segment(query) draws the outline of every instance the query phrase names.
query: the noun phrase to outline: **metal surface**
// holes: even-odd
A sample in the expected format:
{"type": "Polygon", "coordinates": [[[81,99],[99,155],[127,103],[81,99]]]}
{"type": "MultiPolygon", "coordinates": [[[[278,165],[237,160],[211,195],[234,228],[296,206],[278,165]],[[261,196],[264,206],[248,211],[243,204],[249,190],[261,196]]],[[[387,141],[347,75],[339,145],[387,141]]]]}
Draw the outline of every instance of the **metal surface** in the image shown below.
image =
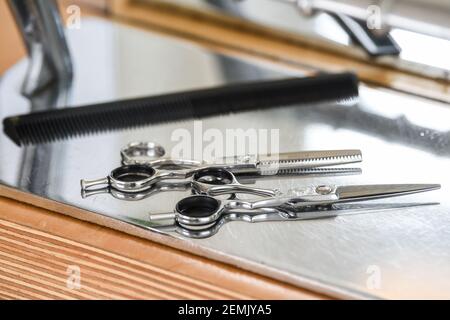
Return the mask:
{"type": "MultiPolygon", "coordinates": [[[[293,107],[209,118],[201,122],[185,121],[86,137],[51,144],[20,148],[1,133],[0,142],[0,190],[8,188],[53,201],[51,207],[56,210],[199,254],[223,261],[288,282],[339,296],[394,298],[450,298],[450,170],[450,110],[447,105],[382,89],[360,86],[361,99],[359,105],[316,105],[297,109],[293,107]],[[169,152],[181,142],[174,133],[181,130],[200,137],[208,128],[222,131],[235,128],[279,129],[281,151],[359,148],[364,152],[363,175],[267,179],[258,181],[256,186],[263,188],[277,188],[284,192],[308,185],[348,185],[390,183],[442,183],[442,190],[371,202],[386,209],[361,210],[368,214],[344,215],[334,218],[289,223],[273,222],[254,224],[243,222],[229,222],[215,235],[206,239],[189,239],[177,234],[171,236],[132,227],[128,224],[132,221],[149,221],[149,213],[169,213],[180,199],[188,195],[190,191],[162,192],[141,201],[127,202],[103,193],[83,199],[80,194],[80,178],[101,176],[121,163],[119,150],[131,141],[156,141],[169,152]],[[407,206],[429,202],[441,202],[437,205],[407,206]],[[119,223],[107,216],[128,222],[119,223]]],[[[76,105],[221,84],[228,82],[284,76],[286,70],[271,70],[269,65],[255,65],[208,52],[186,43],[96,20],[83,20],[81,29],[68,32],[68,39],[74,55],[76,74],[70,105],[76,105]]],[[[0,118],[31,110],[30,102],[18,93],[26,66],[23,61],[5,74],[0,83],[0,118]]],[[[200,151],[209,144],[206,137],[200,151]]],[[[40,206],[46,201],[34,202],[40,206]]]]}

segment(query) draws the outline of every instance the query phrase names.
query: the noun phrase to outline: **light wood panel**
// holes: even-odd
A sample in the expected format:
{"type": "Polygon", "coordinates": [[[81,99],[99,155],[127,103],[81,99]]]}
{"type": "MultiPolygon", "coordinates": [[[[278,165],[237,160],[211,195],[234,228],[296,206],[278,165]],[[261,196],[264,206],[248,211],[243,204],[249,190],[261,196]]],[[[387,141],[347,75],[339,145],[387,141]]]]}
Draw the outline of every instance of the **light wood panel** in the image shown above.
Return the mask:
{"type": "Polygon", "coordinates": [[[0,76],[12,65],[25,55],[25,49],[23,45],[20,37],[19,32],[16,26],[6,0],[0,0],[0,44],[1,48],[0,57],[0,76]]]}
{"type": "Polygon", "coordinates": [[[255,299],[317,299],[323,296],[220,263],[186,253],[93,224],[77,220],[5,198],[0,198],[0,297],[16,299],[255,299]],[[66,288],[68,266],[79,266],[81,273],[81,289],[77,290],[66,288]]]}

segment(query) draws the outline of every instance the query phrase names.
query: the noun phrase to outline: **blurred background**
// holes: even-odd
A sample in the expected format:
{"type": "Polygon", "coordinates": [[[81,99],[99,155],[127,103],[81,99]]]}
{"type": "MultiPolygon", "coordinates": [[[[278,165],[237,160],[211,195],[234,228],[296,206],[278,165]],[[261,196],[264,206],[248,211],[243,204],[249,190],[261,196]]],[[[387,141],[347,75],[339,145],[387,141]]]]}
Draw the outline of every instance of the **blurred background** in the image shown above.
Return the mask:
{"type": "MultiPolygon", "coordinates": [[[[168,32],[210,45],[218,45],[237,52],[284,62],[304,69],[336,71],[343,68],[352,69],[368,81],[393,87],[445,100],[446,88],[438,85],[448,83],[450,76],[450,2],[443,0],[426,1],[422,0],[370,1],[336,0],[325,1],[303,0],[190,0],[186,1],[170,0],[56,0],[66,23],[70,22],[71,6],[81,6],[83,15],[94,15],[117,19],[127,23],[168,32]],[[425,90],[421,81],[416,76],[437,80],[438,84],[427,84],[437,90],[433,93],[425,90]],[[392,69],[404,72],[408,80],[397,83],[398,74],[394,82],[390,73],[392,69]],[[247,35],[248,42],[231,37],[236,30],[247,35]],[[388,78],[381,80],[378,73],[383,70],[388,78]],[[214,35],[216,30],[221,30],[224,36],[219,38],[214,35]],[[261,41],[271,41],[271,46],[263,46],[261,41]],[[293,47],[303,51],[292,52],[293,47]],[[202,23],[205,27],[199,28],[197,23],[202,23]]],[[[0,3],[1,24],[0,41],[8,48],[0,56],[0,73],[24,56],[25,50],[5,0],[0,3]]]]}

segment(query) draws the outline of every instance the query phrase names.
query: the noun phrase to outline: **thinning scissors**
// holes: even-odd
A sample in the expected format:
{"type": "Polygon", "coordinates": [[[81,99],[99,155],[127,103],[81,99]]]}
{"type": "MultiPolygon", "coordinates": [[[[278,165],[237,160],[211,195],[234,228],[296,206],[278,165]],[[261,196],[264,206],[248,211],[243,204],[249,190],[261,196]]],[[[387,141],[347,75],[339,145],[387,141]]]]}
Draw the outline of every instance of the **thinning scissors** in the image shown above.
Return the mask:
{"type": "Polygon", "coordinates": [[[175,231],[187,236],[198,238],[206,237],[216,233],[223,224],[230,221],[260,222],[267,221],[292,221],[334,217],[338,215],[337,211],[333,210],[333,204],[356,202],[400,196],[439,189],[440,184],[392,184],[390,185],[364,185],[340,186],[324,185],[305,188],[303,194],[290,197],[283,196],[253,201],[245,201],[237,199],[229,200],[219,200],[210,196],[196,195],[184,198],[177,203],[173,213],[150,215],[150,222],[155,227],[165,228],[175,227],[175,231]],[[169,223],[160,223],[165,221],[169,223]]]}
{"type": "Polygon", "coordinates": [[[225,168],[234,173],[255,173],[276,174],[277,171],[302,168],[303,169],[347,164],[361,162],[362,160],[362,154],[360,150],[334,150],[312,151],[306,151],[279,153],[270,156],[254,155],[246,155],[220,158],[211,163],[188,159],[180,159],[164,157],[166,153],[163,147],[153,142],[132,142],[121,150],[122,165],[147,165],[157,169],[168,168],[196,168],[212,166],[227,167],[225,168]]]}
{"type": "MultiPolygon", "coordinates": [[[[182,180],[190,178],[201,172],[210,171],[221,169],[234,174],[247,174],[270,175],[276,174],[283,171],[307,169],[311,170],[320,167],[353,163],[362,161],[361,151],[357,150],[337,150],[335,151],[316,151],[304,152],[284,153],[274,157],[252,156],[236,157],[228,158],[221,162],[208,164],[198,163],[195,166],[191,160],[176,160],[168,158],[163,159],[159,158],[154,160],[135,164],[124,165],[113,170],[107,177],[94,180],[81,180],[81,188],[86,191],[106,185],[123,192],[142,192],[151,189],[155,183],[165,180],[182,180]],[[189,168],[163,169],[167,166],[178,165],[182,166],[186,164],[189,168]]],[[[343,168],[343,170],[348,170],[348,168],[343,168]]],[[[251,191],[249,187],[246,191],[251,191]]]]}
{"type": "Polygon", "coordinates": [[[138,141],[127,144],[128,145],[121,149],[120,153],[123,165],[149,165],[155,168],[168,168],[177,169],[198,167],[206,164],[206,162],[188,159],[177,159],[166,157],[165,158],[166,152],[163,146],[153,142],[138,141]]]}

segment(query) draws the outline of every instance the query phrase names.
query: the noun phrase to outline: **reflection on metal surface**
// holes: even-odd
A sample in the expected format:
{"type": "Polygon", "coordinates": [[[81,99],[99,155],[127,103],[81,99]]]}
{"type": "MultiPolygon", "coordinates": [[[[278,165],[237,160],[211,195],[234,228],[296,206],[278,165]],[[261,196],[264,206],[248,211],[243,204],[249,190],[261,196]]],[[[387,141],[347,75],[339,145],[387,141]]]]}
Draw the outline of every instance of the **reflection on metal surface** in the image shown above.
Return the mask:
{"type": "Polygon", "coordinates": [[[368,28],[366,20],[356,19],[350,17],[342,14],[328,13],[336,20],[347,33],[355,45],[359,45],[370,57],[391,56],[399,56],[401,49],[392,37],[389,32],[376,32],[368,28]]]}
{"type": "MultiPolygon", "coordinates": [[[[23,148],[23,154],[21,162],[22,165],[20,171],[18,184],[20,188],[28,190],[32,192],[38,192],[46,188],[47,182],[47,174],[50,170],[51,164],[50,160],[53,149],[52,145],[44,145],[40,147],[30,146],[23,148]],[[39,166],[40,170],[35,170],[36,166],[39,166]]],[[[29,98],[30,110],[32,112],[36,111],[54,109],[58,106],[65,105],[70,101],[70,92],[71,88],[66,81],[59,82],[61,83],[56,82],[49,86],[45,90],[35,94],[29,98]]]]}
{"type": "Polygon", "coordinates": [[[392,142],[398,142],[404,145],[412,146],[418,149],[422,149],[437,155],[450,156],[450,130],[441,131],[430,127],[419,126],[409,120],[405,113],[394,118],[390,118],[376,113],[364,111],[362,106],[354,106],[346,108],[335,108],[328,106],[312,107],[307,117],[312,121],[321,121],[337,128],[347,127],[353,130],[379,137],[383,139],[391,139],[392,142]]]}
{"type": "Polygon", "coordinates": [[[63,26],[58,10],[57,4],[55,0],[37,0],[33,1],[19,0],[9,0],[9,4],[23,38],[30,59],[28,68],[22,88],[22,92],[26,95],[31,96],[43,89],[51,83],[58,81],[62,84],[69,85],[72,79],[72,62],[65,38],[63,26]]]}
{"type": "MultiPolygon", "coordinates": [[[[398,69],[440,79],[450,80],[450,66],[447,58],[450,54],[450,33],[448,4],[443,1],[432,3],[427,6],[408,1],[401,1],[400,5],[395,4],[392,9],[393,13],[389,15],[392,39],[399,44],[401,51],[399,56],[385,56],[375,59],[371,59],[372,62],[398,69]],[[416,20],[410,18],[402,19],[402,12],[407,15],[413,13],[416,20]],[[423,18],[428,19],[428,23],[421,22],[423,18]],[[404,29],[406,27],[405,23],[413,27],[404,29]],[[421,34],[421,30],[426,34],[421,34]]],[[[369,59],[368,55],[353,42],[351,38],[333,17],[324,12],[334,10],[321,10],[312,17],[305,17],[296,6],[296,1],[282,0],[251,0],[239,1],[217,0],[190,0],[174,1],[184,6],[190,6],[201,11],[221,10],[220,12],[251,21],[284,32],[286,36],[294,36],[307,44],[342,53],[358,59],[369,59]]],[[[334,11],[343,14],[355,7],[358,13],[352,16],[364,19],[367,14],[368,1],[350,0],[351,6],[337,6],[334,11]]],[[[332,3],[335,1],[315,1],[319,5],[332,3]]],[[[388,15],[383,15],[384,19],[388,15]]]]}
{"type": "Polygon", "coordinates": [[[349,16],[355,18],[365,20],[372,15],[378,14],[378,16],[373,18],[380,19],[379,24],[385,29],[395,27],[436,36],[450,39],[450,4],[444,0],[383,0],[379,1],[365,0],[306,0],[302,1],[290,0],[276,0],[280,2],[290,2],[295,5],[305,14],[309,15],[319,11],[331,12],[349,16]]]}
{"type": "MultiPolygon", "coordinates": [[[[278,279],[335,295],[389,298],[450,298],[450,200],[448,196],[450,185],[448,138],[450,111],[447,105],[386,90],[361,86],[361,101],[358,107],[328,104],[301,108],[289,107],[210,118],[202,121],[203,129],[213,128],[225,133],[225,129],[245,128],[280,129],[280,151],[338,149],[358,148],[364,152],[363,175],[331,176],[282,177],[255,181],[258,188],[277,188],[283,192],[306,185],[348,185],[389,183],[442,183],[442,190],[422,194],[405,196],[401,203],[441,202],[439,205],[399,207],[379,211],[375,214],[345,215],[330,219],[310,220],[299,223],[268,222],[259,224],[232,221],[223,225],[218,233],[208,239],[190,239],[176,233],[168,237],[161,233],[127,227],[111,222],[108,216],[124,220],[148,221],[151,213],[170,212],[178,200],[190,194],[189,190],[162,192],[141,201],[123,201],[102,193],[82,200],[78,181],[84,177],[96,177],[121,164],[120,149],[132,141],[154,141],[164,146],[169,155],[176,142],[170,138],[175,129],[182,128],[193,133],[194,125],[191,121],[162,124],[138,129],[108,133],[45,145],[36,146],[35,153],[46,157],[37,156],[32,164],[23,149],[16,146],[2,134],[0,138],[0,180],[2,185],[58,202],[86,211],[97,213],[100,223],[183,249],[240,266],[278,279]],[[381,270],[381,284],[378,289],[366,286],[372,265],[381,270]]],[[[181,42],[96,20],[83,20],[81,29],[69,32],[68,36],[77,69],[70,105],[75,105],[217,85],[240,80],[240,72],[224,72],[221,60],[218,56],[181,42]]],[[[21,63],[4,75],[0,87],[0,117],[30,111],[30,103],[18,93],[27,64],[21,63]]],[[[283,70],[270,70],[257,65],[247,64],[245,70],[256,70],[250,74],[258,78],[283,77],[283,70]]],[[[392,205],[400,200],[374,200],[374,204],[392,205]]],[[[228,67],[235,61],[228,58],[228,67]]]]}

